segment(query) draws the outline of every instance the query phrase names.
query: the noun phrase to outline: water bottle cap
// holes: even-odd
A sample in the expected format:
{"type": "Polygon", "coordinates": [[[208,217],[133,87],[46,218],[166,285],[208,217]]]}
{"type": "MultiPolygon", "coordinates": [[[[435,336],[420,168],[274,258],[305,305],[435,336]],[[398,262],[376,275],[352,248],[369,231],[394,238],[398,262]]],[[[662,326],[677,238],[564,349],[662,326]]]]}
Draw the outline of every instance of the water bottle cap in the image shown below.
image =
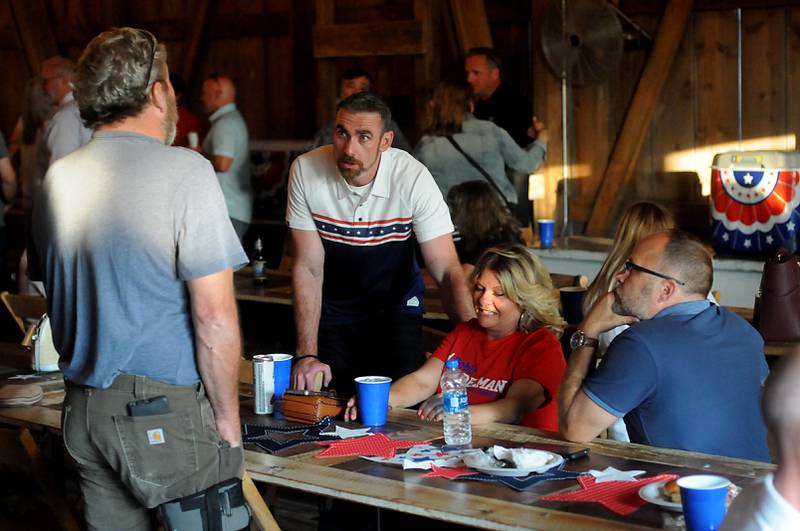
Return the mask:
{"type": "Polygon", "coordinates": [[[459,364],[457,359],[448,359],[446,363],[446,368],[449,369],[455,369],[459,367],[459,364]]]}

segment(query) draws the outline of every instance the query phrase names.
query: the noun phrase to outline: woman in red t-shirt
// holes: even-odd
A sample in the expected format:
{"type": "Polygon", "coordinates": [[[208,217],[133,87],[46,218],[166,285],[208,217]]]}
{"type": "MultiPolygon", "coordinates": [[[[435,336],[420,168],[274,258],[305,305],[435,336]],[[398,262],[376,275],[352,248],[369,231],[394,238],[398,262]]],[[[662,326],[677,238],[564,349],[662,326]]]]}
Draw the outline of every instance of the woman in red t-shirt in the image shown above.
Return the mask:
{"type": "MultiPolygon", "coordinates": [[[[490,248],[480,258],[469,278],[472,289],[477,318],[458,325],[420,369],[400,379],[391,386],[389,407],[408,407],[422,402],[417,414],[426,420],[441,421],[443,412],[439,383],[446,359],[453,357],[458,359],[460,369],[469,375],[468,394],[472,424],[482,424],[492,422],[516,423],[551,431],[558,431],[557,394],[565,367],[565,361],[558,338],[565,324],[559,313],[558,300],[554,293],[549,274],[536,256],[521,244],[490,248]]],[[[348,418],[355,419],[356,411],[351,400],[348,418]]]]}

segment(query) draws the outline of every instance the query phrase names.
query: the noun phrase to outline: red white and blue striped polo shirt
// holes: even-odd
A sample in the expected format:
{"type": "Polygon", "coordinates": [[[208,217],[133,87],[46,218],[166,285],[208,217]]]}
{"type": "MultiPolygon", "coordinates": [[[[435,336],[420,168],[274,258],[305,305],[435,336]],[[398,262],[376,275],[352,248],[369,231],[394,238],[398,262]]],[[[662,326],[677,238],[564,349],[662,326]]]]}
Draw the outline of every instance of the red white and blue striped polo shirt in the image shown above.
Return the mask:
{"type": "Polygon", "coordinates": [[[340,175],[335,163],[332,145],[327,145],[300,156],[293,163],[290,172],[286,223],[293,229],[315,231],[319,234],[325,251],[322,316],[327,323],[351,322],[382,313],[397,311],[421,315],[424,285],[415,255],[415,242],[424,242],[452,232],[453,228],[448,208],[428,169],[405,151],[391,148],[382,153],[377,174],[367,191],[351,188],[340,175]]]}

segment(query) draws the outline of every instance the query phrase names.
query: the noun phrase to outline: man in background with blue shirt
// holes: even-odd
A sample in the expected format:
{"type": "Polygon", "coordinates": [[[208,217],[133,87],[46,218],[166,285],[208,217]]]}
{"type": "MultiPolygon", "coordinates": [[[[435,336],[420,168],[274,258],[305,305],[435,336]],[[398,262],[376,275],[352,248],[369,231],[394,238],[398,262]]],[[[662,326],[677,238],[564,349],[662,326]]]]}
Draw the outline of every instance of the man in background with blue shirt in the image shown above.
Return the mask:
{"type": "Polygon", "coordinates": [[[224,195],[229,215],[241,242],[251,222],[253,201],[249,160],[249,139],[247,126],[235,103],[236,91],[233,81],[226,77],[214,76],[203,82],[201,98],[205,109],[209,114],[210,129],[202,145],[202,152],[212,163],[224,195]]]}
{"type": "Polygon", "coordinates": [[[714,280],[711,256],[699,241],[680,230],[652,234],[638,244],[618,276],[615,289],[597,302],[571,339],[572,352],[560,391],[559,404],[560,430],[567,440],[587,441],[597,436],[618,418],[625,417],[631,442],[739,458],[769,461],[764,421],[759,409],[762,385],[768,371],[763,352],[763,341],[757,331],[740,317],[704,299],[714,280]],[[593,374],[589,374],[599,334],[622,324],[631,324],[630,328],[614,340],[602,362],[593,374]]]}

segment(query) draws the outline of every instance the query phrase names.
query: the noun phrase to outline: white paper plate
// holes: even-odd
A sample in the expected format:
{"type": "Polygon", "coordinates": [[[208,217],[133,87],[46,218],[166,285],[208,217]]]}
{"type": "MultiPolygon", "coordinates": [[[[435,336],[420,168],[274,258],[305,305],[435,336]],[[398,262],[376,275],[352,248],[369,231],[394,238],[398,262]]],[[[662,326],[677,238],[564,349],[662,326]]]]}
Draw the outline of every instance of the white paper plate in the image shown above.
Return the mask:
{"type": "Polygon", "coordinates": [[[667,479],[663,481],[653,482],[642,487],[639,491],[639,496],[644,500],[648,502],[662,507],[671,511],[682,512],[682,507],[681,503],[676,503],[672,501],[663,494],[663,486],[667,483],[667,479]]]}
{"type": "Polygon", "coordinates": [[[471,466],[470,467],[480,472],[496,476],[511,477],[522,477],[527,476],[533,473],[542,473],[560,465],[564,462],[564,458],[557,454],[550,452],[544,452],[549,454],[547,462],[543,465],[537,467],[525,468],[497,467],[471,466]]]}

